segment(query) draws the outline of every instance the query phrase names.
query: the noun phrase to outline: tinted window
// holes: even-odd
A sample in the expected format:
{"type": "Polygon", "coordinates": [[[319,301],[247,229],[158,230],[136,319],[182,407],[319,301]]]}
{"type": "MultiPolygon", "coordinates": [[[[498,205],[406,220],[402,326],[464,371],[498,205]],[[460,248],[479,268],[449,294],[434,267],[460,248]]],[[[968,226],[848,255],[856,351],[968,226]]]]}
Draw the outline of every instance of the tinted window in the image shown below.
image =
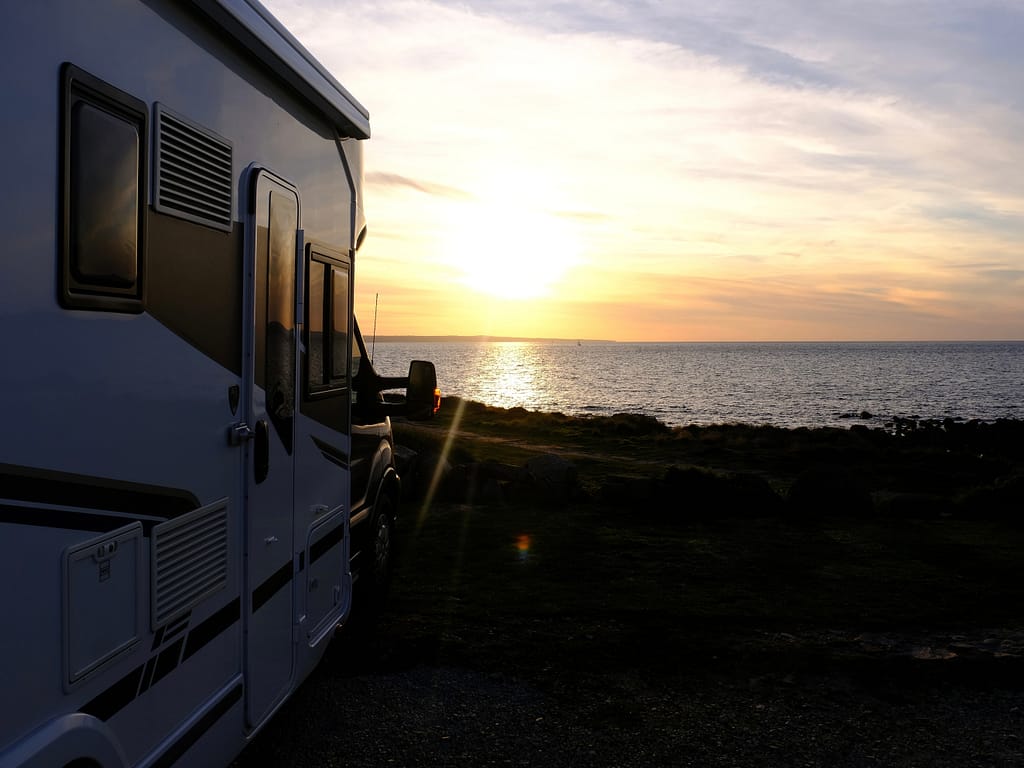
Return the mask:
{"type": "Polygon", "coordinates": [[[265,334],[266,408],[287,450],[291,453],[292,419],[294,415],[295,376],[294,315],[295,300],[296,236],[298,214],[297,201],[294,196],[272,191],[270,197],[268,244],[268,273],[265,334]]]}
{"type": "Polygon", "coordinates": [[[345,379],[348,359],[349,288],[349,276],[347,270],[336,266],[332,268],[332,290],[331,313],[332,317],[331,360],[331,374],[333,379],[345,379]]]}
{"type": "Polygon", "coordinates": [[[137,126],[83,101],[75,104],[72,122],[70,218],[71,222],[71,268],[76,280],[92,285],[131,289],[137,281],[138,249],[140,139],[137,126]]]}
{"type": "Polygon", "coordinates": [[[59,297],[66,307],[142,312],[143,260],[145,217],[147,108],[144,103],[68,64],[62,69],[64,93],[61,268],[59,297]]]}
{"type": "Polygon", "coordinates": [[[348,370],[351,281],[346,257],[342,252],[322,246],[310,245],[309,252],[307,315],[307,362],[308,394],[326,395],[343,391],[348,386],[348,370]]]}
{"type": "Polygon", "coordinates": [[[325,295],[324,290],[326,265],[317,261],[311,261],[309,271],[308,302],[308,372],[310,387],[321,387],[325,382],[326,353],[324,327],[325,295]]]}

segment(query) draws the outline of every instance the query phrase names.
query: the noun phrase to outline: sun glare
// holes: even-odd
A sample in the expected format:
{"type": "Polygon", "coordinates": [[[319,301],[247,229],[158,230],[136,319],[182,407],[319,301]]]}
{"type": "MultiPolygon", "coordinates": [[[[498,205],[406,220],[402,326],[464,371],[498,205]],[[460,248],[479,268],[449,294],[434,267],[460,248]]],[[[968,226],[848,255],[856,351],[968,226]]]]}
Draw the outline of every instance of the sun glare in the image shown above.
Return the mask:
{"type": "Polygon", "coordinates": [[[579,258],[580,246],[571,222],[529,204],[528,192],[511,186],[498,195],[479,202],[460,205],[445,245],[449,262],[461,272],[463,283],[473,291],[497,298],[515,300],[533,299],[549,295],[554,285],[579,258]]]}

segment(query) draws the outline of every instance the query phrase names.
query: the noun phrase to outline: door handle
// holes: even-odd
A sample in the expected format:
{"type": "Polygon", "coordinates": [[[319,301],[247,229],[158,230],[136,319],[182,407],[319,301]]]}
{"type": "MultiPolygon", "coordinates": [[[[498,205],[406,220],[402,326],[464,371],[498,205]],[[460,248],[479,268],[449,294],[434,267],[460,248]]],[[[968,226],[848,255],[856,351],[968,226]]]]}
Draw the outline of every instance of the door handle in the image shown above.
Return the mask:
{"type": "Polygon", "coordinates": [[[253,450],[254,456],[254,478],[256,484],[262,483],[267,477],[269,470],[269,433],[268,424],[265,419],[261,419],[256,423],[254,431],[254,446],[253,450]]]}
{"type": "Polygon", "coordinates": [[[252,439],[254,435],[253,431],[244,421],[230,426],[228,433],[228,443],[232,446],[238,446],[252,439]]]}

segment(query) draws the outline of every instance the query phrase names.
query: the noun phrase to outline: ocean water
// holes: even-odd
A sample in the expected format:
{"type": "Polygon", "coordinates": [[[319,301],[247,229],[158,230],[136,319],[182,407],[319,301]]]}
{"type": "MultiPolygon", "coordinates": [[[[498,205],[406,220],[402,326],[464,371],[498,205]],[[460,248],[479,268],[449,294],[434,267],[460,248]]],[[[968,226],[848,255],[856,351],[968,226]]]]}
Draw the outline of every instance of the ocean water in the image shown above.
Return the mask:
{"type": "Polygon", "coordinates": [[[855,423],[881,425],[895,417],[975,419],[1024,418],[1024,342],[668,343],[541,342],[375,342],[374,364],[382,374],[403,375],[410,359],[428,359],[436,364],[441,392],[498,406],[580,415],[626,412],[651,415],[671,425],[730,423],[769,424],[780,426],[849,426],[855,423]]]}

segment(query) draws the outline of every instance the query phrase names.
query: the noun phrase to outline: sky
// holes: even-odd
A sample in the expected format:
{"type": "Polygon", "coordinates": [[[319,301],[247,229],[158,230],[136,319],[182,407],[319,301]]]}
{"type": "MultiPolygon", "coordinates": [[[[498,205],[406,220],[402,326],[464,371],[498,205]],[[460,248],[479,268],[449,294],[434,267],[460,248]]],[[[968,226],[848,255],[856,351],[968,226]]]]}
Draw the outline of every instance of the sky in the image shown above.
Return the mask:
{"type": "Polygon", "coordinates": [[[265,4],[370,112],[372,137],[366,144],[365,204],[369,235],[356,260],[356,310],[366,327],[377,303],[377,334],[529,336],[630,341],[1024,339],[1024,3],[1019,0],[829,0],[715,0],[543,0],[264,0],[265,4]]]}

